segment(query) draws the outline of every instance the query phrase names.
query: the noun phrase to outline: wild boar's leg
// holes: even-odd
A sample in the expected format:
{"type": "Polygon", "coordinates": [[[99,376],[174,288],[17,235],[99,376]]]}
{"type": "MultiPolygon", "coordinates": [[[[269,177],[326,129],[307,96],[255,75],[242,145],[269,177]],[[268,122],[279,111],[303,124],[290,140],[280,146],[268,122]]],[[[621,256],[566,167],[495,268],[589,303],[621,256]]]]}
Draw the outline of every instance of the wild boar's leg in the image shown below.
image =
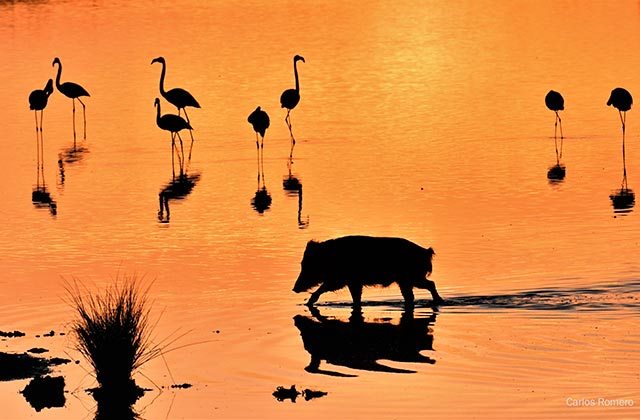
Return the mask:
{"type": "Polygon", "coordinates": [[[408,309],[413,309],[414,305],[413,285],[409,284],[410,285],[402,285],[400,286],[401,290],[401,292],[405,301],[405,307],[408,309]]]}
{"type": "Polygon", "coordinates": [[[362,284],[356,283],[352,283],[348,285],[349,290],[351,294],[353,302],[353,308],[357,308],[361,307],[361,299],[362,291],[363,287],[362,284]]]}
{"type": "Polygon", "coordinates": [[[320,295],[329,290],[325,285],[324,283],[314,292],[313,292],[306,304],[307,306],[311,306],[315,304],[318,300],[320,296],[320,295]]]}
{"type": "Polygon", "coordinates": [[[438,293],[436,289],[435,282],[427,279],[420,279],[414,282],[414,286],[420,288],[429,290],[431,292],[434,303],[441,303],[445,301],[442,298],[438,293]]]}

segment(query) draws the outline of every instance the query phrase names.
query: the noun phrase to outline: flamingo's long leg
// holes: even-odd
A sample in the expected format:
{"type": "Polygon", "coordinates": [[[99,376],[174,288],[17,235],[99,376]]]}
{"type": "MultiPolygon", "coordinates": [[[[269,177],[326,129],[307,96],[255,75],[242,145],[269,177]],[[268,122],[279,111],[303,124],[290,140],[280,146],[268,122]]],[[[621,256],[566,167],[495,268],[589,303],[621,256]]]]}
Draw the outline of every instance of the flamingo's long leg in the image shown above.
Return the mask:
{"type": "Polygon", "coordinates": [[[86,109],[85,105],[79,97],[78,100],[82,105],[83,109],[83,137],[86,141],[86,109]]]}
{"type": "Polygon", "coordinates": [[[72,98],[72,102],[73,106],[72,110],[73,124],[73,128],[74,146],[74,153],[76,150],[76,137],[75,118],[75,100],[76,99],[72,98]]]}

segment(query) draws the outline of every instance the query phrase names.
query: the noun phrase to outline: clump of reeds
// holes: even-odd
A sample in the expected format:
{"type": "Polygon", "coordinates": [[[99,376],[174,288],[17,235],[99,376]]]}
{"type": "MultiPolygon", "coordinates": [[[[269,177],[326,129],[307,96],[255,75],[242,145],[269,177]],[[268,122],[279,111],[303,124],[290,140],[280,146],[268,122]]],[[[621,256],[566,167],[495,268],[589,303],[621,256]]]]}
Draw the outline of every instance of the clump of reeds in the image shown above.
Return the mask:
{"type": "Polygon", "coordinates": [[[136,385],[132,375],[142,365],[160,354],[161,346],[151,343],[150,334],[153,327],[149,322],[148,288],[141,290],[135,276],[126,278],[121,282],[116,279],[115,285],[108,287],[102,295],[87,293],[83,297],[76,281],[73,288],[68,288],[72,304],[78,315],[71,325],[77,339],[76,348],[87,360],[93,368],[99,387],[92,391],[96,400],[113,398],[129,400],[129,404],[135,402],[144,391],[136,385]]]}

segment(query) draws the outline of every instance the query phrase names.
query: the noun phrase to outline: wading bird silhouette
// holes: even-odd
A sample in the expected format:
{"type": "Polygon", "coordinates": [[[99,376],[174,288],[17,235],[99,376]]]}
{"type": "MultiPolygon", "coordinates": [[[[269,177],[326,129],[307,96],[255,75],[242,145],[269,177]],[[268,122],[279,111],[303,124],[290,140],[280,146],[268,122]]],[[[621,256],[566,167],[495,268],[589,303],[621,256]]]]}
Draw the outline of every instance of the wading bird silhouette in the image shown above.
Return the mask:
{"type": "Polygon", "coordinates": [[[563,137],[562,122],[560,117],[558,111],[564,110],[564,99],[560,93],[553,90],[550,90],[545,97],[545,103],[548,109],[555,112],[554,138],[556,157],[556,165],[549,168],[547,175],[548,179],[552,181],[561,181],[564,179],[566,171],[564,166],[559,162],[562,156],[563,144],[563,137]],[[560,130],[561,138],[560,149],[558,151],[557,134],[558,122],[560,125],[560,130]]]}
{"type": "Polygon", "coordinates": [[[264,160],[263,149],[264,137],[266,130],[269,126],[270,122],[268,114],[258,106],[248,117],[248,121],[252,126],[256,134],[256,143],[258,166],[258,172],[257,177],[258,183],[258,187],[254,196],[251,202],[253,207],[258,213],[263,214],[270,206],[272,201],[271,197],[266,188],[264,173],[264,160]],[[258,133],[261,137],[261,142],[258,141],[258,133]]]}
{"type": "Polygon", "coordinates": [[[560,123],[560,127],[561,139],[563,139],[562,123],[558,111],[564,110],[564,99],[560,93],[552,90],[550,90],[545,98],[545,103],[548,109],[555,112],[556,119],[555,120],[555,124],[554,137],[557,136],[557,131],[558,123],[560,123]]]}
{"type": "Polygon", "coordinates": [[[53,91],[53,83],[52,79],[49,79],[44,88],[35,90],[30,93],[29,98],[30,110],[34,110],[37,142],[37,160],[39,170],[42,163],[43,151],[43,136],[42,131],[43,115],[43,111],[48,102],[48,98],[53,91]],[[40,111],[40,122],[38,122],[38,111],[40,111]]]}
{"type": "Polygon", "coordinates": [[[618,109],[622,125],[623,137],[623,145],[624,143],[625,129],[626,115],[626,111],[630,110],[633,102],[631,94],[627,90],[619,87],[612,90],[610,97],[607,103],[608,106],[613,106],[618,109]]]}
{"type": "Polygon", "coordinates": [[[91,96],[83,87],[78,84],[71,82],[60,83],[62,68],[61,60],[57,57],[52,61],[52,66],[58,65],[58,69],[56,79],[56,86],[59,92],[72,99],[73,107],[73,123],[74,145],[74,150],[76,147],[75,112],[75,100],[77,99],[81,104],[83,108],[83,138],[86,139],[86,108],[80,97],[85,96],[91,96]]]}
{"type": "Polygon", "coordinates": [[[42,131],[42,126],[43,110],[47,105],[48,101],[48,97],[52,94],[53,90],[53,80],[49,79],[45,85],[44,89],[38,89],[34,90],[30,93],[29,98],[30,110],[33,110],[35,114],[36,126],[36,131],[42,131]],[[38,124],[37,114],[40,110],[40,124],[38,124]]]}
{"type": "Polygon", "coordinates": [[[256,145],[258,160],[258,165],[259,169],[258,174],[258,180],[260,180],[260,177],[263,159],[263,148],[264,138],[266,131],[270,124],[270,120],[268,114],[258,106],[248,117],[248,121],[252,126],[256,134],[256,145]],[[261,138],[260,143],[258,140],[258,133],[261,138]]]}
{"type": "Polygon", "coordinates": [[[299,77],[298,79],[297,62],[300,61],[305,62],[305,59],[299,55],[293,57],[293,62],[295,81],[295,89],[288,89],[283,92],[280,97],[281,107],[287,109],[287,114],[285,118],[285,121],[289,129],[291,137],[291,143],[290,158],[292,155],[296,141],[292,131],[292,127],[290,117],[290,112],[296,107],[300,100],[299,77]]]}
{"type": "Polygon", "coordinates": [[[622,148],[623,170],[623,178],[620,190],[611,195],[610,195],[614,208],[617,209],[627,210],[633,207],[635,200],[635,195],[633,191],[628,188],[626,165],[625,138],[626,111],[630,110],[633,102],[632,96],[626,89],[618,87],[612,90],[610,97],[607,103],[608,106],[613,106],[618,109],[622,125],[622,148]]]}
{"type": "Polygon", "coordinates": [[[157,110],[156,122],[158,127],[171,133],[172,149],[172,167],[173,177],[175,180],[174,151],[178,154],[180,169],[180,176],[182,176],[184,171],[184,152],[181,138],[179,134],[179,131],[186,129],[192,130],[191,125],[180,116],[172,114],[161,115],[161,107],[159,98],[155,98],[154,105],[157,110]],[[181,143],[182,156],[177,150],[175,143],[175,137],[177,135],[181,143]]]}
{"type": "MultiPolygon", "coordinates": [[[[159,84],[160,93],[162,97],[178,109],[178,116],[180,116],[181,109],[185,114],[186,122],[190,124],[190,121],[187,113],[186,108],[190,106],[196,108],[201,108],[200,104],[197,101],[189,92],[181,88],[174,88],[165,92],[164,83],[166,72],[166,62],[163,56],[152,59],[151,64],[158,62],[162,64],[162,69],[159,84]]],[[[188,160],[190,161],[194,139],[190,130],[191,143],[188,160]]]]}

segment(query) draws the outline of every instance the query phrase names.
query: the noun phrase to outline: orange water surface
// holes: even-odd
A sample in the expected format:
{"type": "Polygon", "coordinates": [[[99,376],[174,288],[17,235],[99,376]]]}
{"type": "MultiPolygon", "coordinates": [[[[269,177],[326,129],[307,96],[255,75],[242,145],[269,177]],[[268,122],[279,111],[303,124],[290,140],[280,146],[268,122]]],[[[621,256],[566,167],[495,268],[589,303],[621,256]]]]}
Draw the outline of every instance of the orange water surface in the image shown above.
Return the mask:
{"type": "MultiPolygon", "coordinates": [[[[49,348],[49,354],[81,361],[55,368],[66,380],[66,406],[35,412],[19,393],[28,380],[0,382],[0,418],[91,419],[96,403],[83,390],[96,385],[69,332],[74,313],[64,286],[74,281],[97,293],[123,276],[136,275],[149,285],[155,340],[176,338],[164,357],[148,362],[134,378],[150,391],[133,407],[144,418],[306,419],[521,418],[640,418],[640,335],[636,326],[640,307],[640,221],[636,208],[615,209],[609,196],[620,190],[623,173],[621,124],[616,110],[606,106],[610,91],[618,85],[640,95],[640,8],[636,2],[510,1],[308,1],[113,1],[0,1],[0,109],[3,114],[0,174],[0,331],[24,330],[26,337],[0,340],[0,352],[22,352],[34,346],[49,348]],[[436,249],[433,278],[447,303],[432,309],[428,292],[418,291],[414,315],[405,314],[398,288],[365,289],[362,320],[353,319],[347,290],[323,295],[315,312],[302,305],[308,296],[291,292],[307,241],[327,239],[349,234],[399,236],[436,249]],[[202,105],[188,110],[195,140],[188,172],[196,184],[179,197],[169,199],[170,218],[158,218],[160,192],[172,181],[170,135],[156,126],[154,100],[159,94],[160,64],[149,64],[158,55],[167,58],[166,86],[187,88],[202,105]],[[76,109],[77,144],[73,153],[72,102],[55,90],[44,112],[43,176],[56,209],[32,203],[31,192],[40,186],[33,115],[26,98],[55,76],[54,56],[63,62],[62,81],[74,81],[86,88],[87,135],[83,140],[81,106],[76,109]],[[272,202],[259,212],[252,203],[259,188],[254,134],[246,118],[259,104],[272,120],[264,141],[264,185],[272,202]],[[545,107],[544,96],[552,88],[564,96],[562,157],[566,178],[549,182],[546,171],[555,164],[554,114],[545,107]],[[306,58],[298,64],[301,101],[290,114],[297,143],[289,163],[290,137],[279,101],[281,91],[294,87],[292,57],[298,53],[306,58]],[[323,398],[279,402],[271,395],[277,386],[327,391],[323,398]],[[394,360],[389,342],[398,339],[412,348],[413,360],[394,360]],[[379,350],[376,365],[362,363],[367,344],[379,350]],[[346,345],[343,339],[358,330],[365,349],[346,345]],[[296,178],[303,186],[291,192],[282,187],[287,178],[296,178]],[[633,401],[623,408],[597,399],[633,401]],[[67,335],[35,338],[50,329],[67,335]],[[186,382],[193,388],[172,390],[170,384],[186,382]],[[307,368],[319,358],[319,371],[307,368]]],[[[633,107],[627,116],[625,147],[628,188],[640,188],[640,118],[633,107]]],[[[164,99],[161,113],[176,113],[164,99]]]]}

